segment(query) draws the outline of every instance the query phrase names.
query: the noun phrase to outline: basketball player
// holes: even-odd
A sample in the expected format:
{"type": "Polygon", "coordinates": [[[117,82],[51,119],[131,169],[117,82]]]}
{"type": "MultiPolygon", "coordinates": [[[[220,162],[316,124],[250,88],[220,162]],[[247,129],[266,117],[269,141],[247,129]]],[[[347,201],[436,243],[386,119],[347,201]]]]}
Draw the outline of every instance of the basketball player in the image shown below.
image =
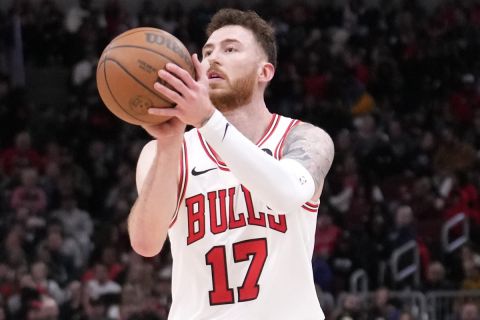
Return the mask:
{"type": "Polygon", "coordinates": [[[166,86],[156,82],[155,89],[176,103],[176,108],[151,108],[149,113],[173,117],[167,123],[143,127],[156,139],[146,144],[139,157],[137,171],[137,185],[139,196],[129,215],[129,232],[133,249],[142,256],[154,256],[161,250],[168,233],[173,259],[171,320],[204,319],[246,320],[287,319],[292,320],[325,319],[316,295],[311,264],[318,206],[325,177],[332,163],[334,149],[331,137],[321,129],[307,123],[270,113],[264,101],[264,91],[275,72],[276,48],[273,29],[255,13],[224,8],[214,15],[207,29],[208,39],[202,50],[203,61],[192,55],[198,80],[179,67],[169,63],[158,75],[166,86]],[[196,127],[184,134],[186,124],[196,127]]]}

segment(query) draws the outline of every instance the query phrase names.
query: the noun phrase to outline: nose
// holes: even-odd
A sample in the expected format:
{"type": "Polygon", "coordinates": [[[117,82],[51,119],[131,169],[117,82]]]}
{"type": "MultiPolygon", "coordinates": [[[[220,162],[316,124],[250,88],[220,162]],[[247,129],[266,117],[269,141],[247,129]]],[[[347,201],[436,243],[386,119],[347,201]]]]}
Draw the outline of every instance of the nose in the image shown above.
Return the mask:
{"type": "Polygon", "coordinates": [[[211,66],[215,64],[220,64],[219,62],[219,58],[217,52],[217,50],[212,50],[208,56],[207,55],[206,59],[210,66],[211,66]]]}

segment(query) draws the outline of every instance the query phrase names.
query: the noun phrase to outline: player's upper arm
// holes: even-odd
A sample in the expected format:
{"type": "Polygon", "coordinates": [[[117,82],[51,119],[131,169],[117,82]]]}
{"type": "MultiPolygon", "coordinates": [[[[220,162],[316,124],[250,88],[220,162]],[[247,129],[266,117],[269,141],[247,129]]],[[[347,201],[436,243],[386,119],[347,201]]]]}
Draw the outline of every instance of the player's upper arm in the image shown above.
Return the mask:
{"type": "Polygon", "coordinates": [[[334,155],[334,145],[330,136],[322,129],[308,123],[301,123],[292,129],[286,138],[283,150],[283,154],[282,158],[287,158],[295,160],[304,166],[311,175],[315,183],[315,189],[314,200],[320,196],[323,186],[324,180],[332,164],[334,155]]]}
{"type": "Polygon", "coordinates": [[[153,163],[157,151],[157,147],[156,140],[152,140],[145,145],[142,150],[139,156],[136,169],[136,185],[138,194],[140,194],[143,184],[148,173],[153,163]]]}

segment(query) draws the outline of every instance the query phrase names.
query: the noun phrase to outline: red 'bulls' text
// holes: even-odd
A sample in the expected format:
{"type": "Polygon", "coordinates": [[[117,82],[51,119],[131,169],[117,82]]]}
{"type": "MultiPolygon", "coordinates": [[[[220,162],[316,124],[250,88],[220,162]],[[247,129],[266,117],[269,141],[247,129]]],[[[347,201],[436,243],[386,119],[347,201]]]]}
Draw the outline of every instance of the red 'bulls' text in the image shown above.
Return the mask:
{"type": "Polygon", "coordinates": [[[187,244],[189,245],[203,238],[207,227],[209,227],[212,234],[217,234],[225,232],[226,230],[239,228],[251,225],[266,227],[284,234],[287,230],[287,226],[285,214],[269,214],[259,211],[256,217],[252,199],[250,192],[245,187],[241,186],[241,188],[244,198],[247,212],[235,214],[234,209],[236,187],[208,192],[206,196],[202,193],[185,199],[186,203],[188,215],[188,231],[187,244]],[[220,212],[217,216],[217,208],[220,212]],[[208,211],[208,216],[204,213],[208,211]]]}

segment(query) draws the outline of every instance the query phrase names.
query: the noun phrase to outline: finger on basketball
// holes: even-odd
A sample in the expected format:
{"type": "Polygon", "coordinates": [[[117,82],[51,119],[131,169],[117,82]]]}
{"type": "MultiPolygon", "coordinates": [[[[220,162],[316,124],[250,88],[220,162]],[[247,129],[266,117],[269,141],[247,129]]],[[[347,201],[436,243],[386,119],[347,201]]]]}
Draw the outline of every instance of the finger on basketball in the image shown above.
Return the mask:
{"type": "Polygon", "coordinates": [[[181,79],[186,86],[192,88],[195,86],[195,81],[189,73],[184,69],[175,64],[171,63],[167,63],[165,67],[168,71],[172,73],[180,79],[181,79]]]}
{"type": "Polygon", "coordinates": [[[158,74],[160,78],[167,82],[169,84],[178,92],[182,95],[184,95],[184,94],[188,89],[183,81],[171,73],[165,70],[159,70],[158,74]]]}
{"type": "Polygon", "coordinates": [[[170,89],[164,85],[158,82],[157,81],[154,85],[154,89],[169,99],[177,104],[181,102],[182,102],[182,98],[180,94],[170,89]]]}
{"type": "Polygon", "coordinates": [[[179,115],[179,111],[177,109],[173,108],[158,108],[152,107],[148,109],[148,113],[152,115],[165,116],[171,117],[175,117],[179,115]]]}

